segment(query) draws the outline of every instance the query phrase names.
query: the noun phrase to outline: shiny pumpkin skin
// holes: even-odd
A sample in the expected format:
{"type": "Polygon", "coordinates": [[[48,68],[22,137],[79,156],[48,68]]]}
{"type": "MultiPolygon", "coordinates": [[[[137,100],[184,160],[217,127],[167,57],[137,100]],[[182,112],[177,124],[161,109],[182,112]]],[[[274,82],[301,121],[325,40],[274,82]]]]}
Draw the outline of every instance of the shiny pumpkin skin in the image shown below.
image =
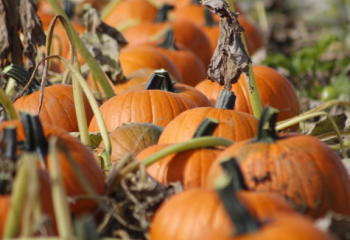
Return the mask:
{"type": "MultiPolygon", "coordinates": [[[[177,153],[171,154],[159,160],[148,167],[147,168],[147,173],[163,185],[167,185],[171,182],[175,182],[179,181],[183,185],[185,189],[203,187],[209,170],[211,165],[215,160],[217,156],[223,149],[219,149],[200,148],[177,153]]],[[[136,160],[141,161],[153,154],[171,145],[172,144],[158,144],[144,149],[136,155],[136,160]]]]}
{"type": "MultiPolygon", "coordinates": [[[[192,108],[198,107],[192,102],[186,98],[173,93],[159,90],[140,90],[121,94],[111,98],[102,105],[100,109],[108,131],[111,131],[125,123],[136,122],[147,122],[164,127],[173,119],[182,112],[192,108]]],[[[89,125],[89,132],[95,132],[99,131],[98,125],[95,117],[94,116],[89,125]]]]}
{"type": "Polygon", "coordinates": [[[341,160],[337,154],[323,142],[319,141],[316,137],[299,134],[287,135],[273,143],[267,143],[243,141],[230,146],[217,157],[209,172],[206,185],[211,188],[214,187],[214,179],[222,173],[222,169],[220,165],[220,160],[228,156],[236,158],[242,171],[246,183],[249,189],[252,190],[277,193],[285,198],[299,211],[314,218],[323,216],[327,211],[332,210],[338,213],[350,214],[350,183],[349,178],[341,160]]]}
{"type": "Polygon", "coordinates": [[[128,41],[130,46],[132,46],[151,41],[151,36],[152,36],[164,30],[168,27],[171,27],[174,31],[176,42],[189,49],[195,53],[199,57],[203,63],[206,69],[210,62],[212,56],[210,49],[210,43],[208,39],[201,29],[190,22],[181,20],[183,21],[169,22],[162,22],[158,23],[150,22],[144,22],[136,26],[130,28],[122,32],[124,36],[128,41]]]}
{"type": "MultiPolygon", "coordinates": [[[[69,133],[64,130],[48,124],[42,124],[45,137],[48,141],[52,136],[56,135],[64,141],[70,152],[71,157],[73,158],[92,187],[98,195],[103,195],[105,191],[106,185],[105,187],[104,177],[92,154],[80,141],[69,135],[69,133]]],[[[59,156],[61,169],[65,189],[67,196],[72,197],[79,196],[87,194],[76,175],[76,174],[63,152],[59,152],[59,156]]],[[[97,209],[97,204],[95,201],[88,199],[80,199],[75,201],[75,203],[69,203],[70,210],[78,217],[85,213],[92,213],[97,209]]],[[[7,121],[0,124],[0,134],[6,126],[15,126],[17,130],[17,140],[21,141],[25,140],[25,135],[23,126],[20,120],[14,121],[7,121]]],[[[47,167],[50,168],[50,163],[46,161],[48,163],[47,167]]]]}
{"type": "Polygon", "coordinates": [[[182,79],[181,74],[176,66],[168,57],[158,50],[154,48],[146,46],[134,46],[132,47],[128,47],[121,50],[119,58],[123,72],[127,76],[133,72],[137,70],[146,68],[159,69],[163,68],[176,78],[178,82],[183,82],[182,79]]]}
{"type": "MultiPolygon", "coordinates": [[[[40,186],[39,189],[39,196],[41,204],[42,213],[49,217],[52,222],[47,229],[49,236],[55,236],[58,234],[57,229],[54,209],[52,204],[51,185],[49,174],[45,171],[40,169],[38,171],[38,178],[40,186]]],[[[11,205],[11,194],[7,195],[0,195],[0,211],[1,215],[0,220],[0,238],[3,238],[3,233],[4,227],[6,223],[8,211],[11,205]]],[[[19,214],[22,215],[23,212],[19,214]]]]}
{"type": "Polygon", "coordinates": [[[208,232],[204,230],[201,236],[193,240],[262,240],[266,239],[271,240],[297,240],[308,240],[312,239],[325,240],[337,240],[332,235],[315,227],[313,222],[303,216],[297,215],[292,216],[288,213],[280,213],[272,218],[267,220],[267,222],[261,226],[257,232],[251,233],[243,234],[239,236],[232,236],[232,233],[223,231],[218,231],[208,232]]]}
{"type": "MultiPolygon", "coordinates": [[[[215,190],[197,189],[189,189],[170,197],[168,201],[164,202],[156,212],[152,220],[152,225],[150,229],[150,238],[153,240],[192,240],[202,236],[203,232],[208,233],[214,231],[220,231],[226,233],[233,233],[234,226],[217,192],[215,190]]],[[[251,215],[256,219],[261,220],[272,217],[280,212],[285,212],[290,215],[295,214],[293,209],[281,198],[275,195],[256,192],[243,191],[239,191],[236,196],[248,210],[251,215]]]]}
{"type": "Polygon", "coordinates": [[[148,1],[146,0],[122,0],[114,7],[104,20],[105,23],[113,27],[115,27],[119,24],[125,21],[131,20],[135,20],[137,19],[141,21],[154,21],[159,10],[148,1]]]}
{"type": "Polygon", "coordinates": [[[179,143],[191,139],[201,122],[208,117],[217,119],[220,123],[214,131],[212,136],[225,138],[236,142],[252,138],[256,135],[258,124],[258,119],[249,114],[233,110],[225,109],[219,109],[211,107],[201,107],[203,108],[192,109],[185,112],[176,117],[164,130],[159,139],[159,143],[179,143]]]}
{"type": "MultiPolygon", "coordinates": [[[[153,124],[147,123],[129,123],[115,129],[109,133],[109,137],[111,142],[112,150],[110,158],[111,158],[112,164],[114,164],[123,157],[127,153],[131,153],[135,155],[144,149],[157,143],[161,132],[164,131],[162,127],[153,124]]],[[[102,140],[94,156],[97,159],[99,153],[105,149],[105,145],[102,140]]]]}
{"type": "MultiPolygon", "coordinates": [[[[75,105],[74,107],[73,87],[70,85],[66,85],[58,84],[46,87],[43,99],[43,104],[39,116],[40,121],[43,123],[52,125],[63,129],[69,132],[79,132],[76,116],[75,105]]],[[[15,101],[14,106],[16,110],[20,110],[20,109],[36,114],[38,110],[39,104],[40,94],[40,90],[33,93],[22,97],[15,101]]],[[[83,94],[83,98],[84,102],[86,117],[88,124],[89,124],[94,114],[91,107],[85,94],[83,94]]]]}
{"type": "MultiPolygon", "coordinates": [[[[275,70],[271,68],[263,66],[253,66],[253,68],[263,107],[267,105],[279,109],[280,111],[277,121],[282,121],[300,114],[300,108],[297,95],[295,89],[289,81],[275,70]]],[[[235,110],[253,114],[252,108],[250,102],[243,73],[236,84],[232,84],[232,90],[236,96],[235,110]]],[[[195,87],[196,89],[200,91],[215,105],[216,102],[220,93],[223,88],[217,83],[210,80],[204,80],[195,87]]],[[[298,129],[298,125],[290,128],[298,129]]]]}
{"type": "MultiPolygon", "coordinates": [[[[178,94],[190,100],[198,106],[196,107],[212,107],[211,103],[206,96],[196,89],[192,87],[185,84],[177,83],[176,82],[173,86],[180,92],[175,92],[175,94],[178,94]]],[[[147,83],[141,83],[141,84],[131,87],[124,92],[128,92],[136,90],[141,90],[145,88],[146,84],[147,83]]]]}

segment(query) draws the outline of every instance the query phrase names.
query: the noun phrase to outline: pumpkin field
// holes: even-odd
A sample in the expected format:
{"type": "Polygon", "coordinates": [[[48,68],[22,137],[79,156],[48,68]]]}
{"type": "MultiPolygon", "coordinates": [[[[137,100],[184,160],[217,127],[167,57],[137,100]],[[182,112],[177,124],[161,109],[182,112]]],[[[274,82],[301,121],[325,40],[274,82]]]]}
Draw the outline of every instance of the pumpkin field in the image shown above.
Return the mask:
{"type": "Polygon", "coordinates": [[[347,240],[350,236],[350,0],[27,0],[1,0],[0,6],[0,239],[15,240],[309,240],[347,240]]]}

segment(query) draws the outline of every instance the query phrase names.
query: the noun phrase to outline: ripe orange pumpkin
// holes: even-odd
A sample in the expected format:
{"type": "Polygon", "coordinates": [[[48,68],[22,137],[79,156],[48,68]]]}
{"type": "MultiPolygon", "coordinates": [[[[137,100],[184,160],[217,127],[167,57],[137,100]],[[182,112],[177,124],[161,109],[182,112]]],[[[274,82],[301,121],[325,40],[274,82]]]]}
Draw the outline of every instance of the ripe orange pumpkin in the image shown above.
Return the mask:
{"type": "MultiPolygon", "coordinates": [[[[264,106],[268,105],[280,110],[278,121],[284,120],[296,116],[301,113],[297,95],[295,89],[289,81],[275,70],[271,68],[263,66],[253,66],[253,70],[256,80],[263,107],[264,106]]],[[[252,108],[249,99],[248,92],[243,73],[236,84],[232,84],[232,90],[237,97],[235,105],[235,110],[253,114],[252,108]]],[[[222,87],[216,82],[209,80],[204,80],[195,87],[196,89],[200,91],[215,105],[216,102],[221,91],[224,87],[222,87]]],[[[290,128],[297,129],[298,125],[290,128]]]]}
{"type": "MultiPolygon", "coordinates": [[[[80,141],[69,135],[69,133],[64,130],[48,124],[43,124],[42,129],[45,137],[40,136],[39,132],[36,132],[36,136],[40,137],[45,144],[54,134],[64,140],[70,152],[70,156],[74,159],[91,186],[98,195],[103,195],[105,190],[105,184],[103,175],[92,154],[80,141]]],[[[85,195],[87,194],[76,175],[65,155],[61,152],[59,155],[60,163],[64,185],[67,196],[72,197],[85,195]]],[[[88,199],[79,199],[74,202],[70,202],[69,206],[71,210],[77,217],[82,215],[84,213],[88,212],[92,213],[96,210],[97,204],[94,200],[88,199]]],[[[27,137],[25,133],[24,127],[22,122],[18,120],[14,121],[7,121],[0,124],[0,134],[5,127],[14,126],[17,131],[17,141],[25,141],[27,137]]],[[[47,152],[47,145],[45,146],[40,146],[47,152]]],[[[50,169],[50,164],[48,164],[46,168],[50,169]]],[[[41,127],[39,124],[38,128],[41,127]]]]}
{"type": "Polygon", "coordinates": [[[338,155],[324,143],[312,136],[300,134],[290,134],[280,138],[275,131],[275,125],[278,110],[269,108],[265,108],[259,124],[259,128],[257,138],[252,140],[239,142],[229,147],[219,155],[216,161],[212,166],[207,178],[207,187],[214,187],[213,180],[222,173],[222,169],[219,163],[221,159],[228,157],[235,157],[240,165],[249,190],[252,190],[277,193],[289,201],[297,210],[314,218],[323,216],[326,212],[331,210],[339,213],[350,214],[350,181],[345,168],[338,155]]]}
{"type": "Polygon", "coordinates": [[[173,30],[169,30],[165,35],[164,41],[158,44],[156,43],[148,43],[142,44],[155,47],[160,51],[166,55],[177,67],[182,77],[183,83],[194,87],[198,83],[206,78],[207,74],[206,73],[206,68],[203,64],[201,60],[190,50],[175,43],[177,43],[174,35],[173,30]]]}
{"type": "MultiPolygon", "coordinates": [[[[168,72],[160,70],[154,72],[155,74],[164,76],[164,80],[162,85],[161,85],[159,89],[169,92],[172,92],[180,95],[190,100],[194,103],[199,107],[205,107],[212,106],[212,105],[205,95],[199,91],[192,87],[185,84],[177,83],[173,83],[168,72]]],[[[145,88],[146,84],[147,83],[142,83],[129,88],[124,92],[128,92],[136,90],[141,90],[145,88]]]]}
{"type": "Polygon", "coordinates": [[[244,206],[243,210],[249,213],[250,219],[252,217],[258,221],[265,220],[274,216],[281,212],[288,213],[291,218],[294,213],[291,207],[281,198],[273,194],[255,192],[251,192],[244,190],[244,182],[239,181],[240,175],[234,171],[231,175],[235,174],[235,178],[231,180],[230,189],[226,188],[224,193],[218,192],[214,190],[200,189],[196,188],[187,190],[172,196],[167,202],[164,202],[156,212],[152,220],[152,226],[150,230],[150,238],[153,240],[167,239],[168,240],[183,240],[198,239],[204,233],[209,233],[215,231],[220,231],[229,234],[233,234],[238,225],[231,222],[230,216],[242,214],[242,208],[238,212],[236,205],[239,203],[244,206]],[[229,216],[225,208],[228,201],[232,206],[232,212],[229,216]]]}
{"type": "MultiPolygon", "coordinates": [[[[243,112],[232,110],[234,103],[233,93],[223,90],[223,93],[227,92],[232,100],[224,104],[217,104],[216,107],[203,107],[189,110],[179,115],[172,121],[169,124],[164,130],[159,139],[159,144],[170,143],[177,143],[191,139],[196,129],[203,120],[208,117],[217,119],[220,122],[216,130],[214,131],[213,136],[218,137],[226,138],[233,141],[239,141],[252,138],[256,135],[258,124],[258,119],[251,115],[243,112]]],[[[225,99],[225,94],[222,94],[220,98],[225,99]]]]}
{"type": "MultiPolygon", "coordinates": [[[[133,123],[126,124],[118,127],[109,133],[109,137],[111,142],[112,150],[110,158],[113,165],[127,153],[131,153],[135,155],[144,149],[157,143],[160,135],[164,128],[153,124],[147,123],[141,123],[131,122],[133,123]]],[[[104,150],[105,146],[104,142],[102,141],[99,146],[94,156],[97,159],[99,153],[100,153],[104,150]]]]}
{"type": "MultiPolygon", "coordinates": [[[[133,91],[121,94],[111,98],[103,104],[100,108],[103,117],[108,131],[111,131],[125,123],[136,122],[147,122],[164,127],[173,119],[182,112],[192,108],[198,107],[194,103],[186,98],[174,93],[158,90],[149,90],[144,90],[133,91]]],[[[90,122],[89,129],[90,132],[96,132],[99,130],[95,116],[90,122]]]]}

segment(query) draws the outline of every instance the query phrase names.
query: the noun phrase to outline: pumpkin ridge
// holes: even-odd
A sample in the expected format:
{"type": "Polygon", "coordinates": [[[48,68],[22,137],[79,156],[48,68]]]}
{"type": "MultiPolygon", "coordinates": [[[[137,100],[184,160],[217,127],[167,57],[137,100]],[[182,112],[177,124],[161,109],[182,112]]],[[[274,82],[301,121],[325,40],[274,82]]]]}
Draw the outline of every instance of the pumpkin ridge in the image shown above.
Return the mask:
{"type": "MultiPolygon", "coordinates": [[[[55,96],[56,102],[58,102],[58,104],[62,109],[64,113],[65,111],[66,116],[70,116],[69,111],[68,113],[66,107],[62,106],[61,102],[60,100],[56,98],[56,94],[55,94],[51,91],[50,90],[52,89],[48,89],[48,92],[54,96],[55,96]]],[[[63,93],[60,88],[58,88],[54,90],[57,91],[61,92],[61,94],[67,96],[65,97],[72,99],[69,96],[63,93]]],[[[74,120],[70,117],[68,117],[68,121],[70,125],[72,128],[73,130],[73,126],[71,121],[74,120]]],[[[48,111],[47,111],[46,104],[45,105],[43,104],[44,105],[47,112],[51,119],[51,117],[48,111]]],[[[75,108],[74,111],[74,112],[76,116],[75,108]]],[[[74,102],[74,101],[75,100],[71,101],[74,102]]]]}
{"type": "MultiPolygon", "coordinates": [[[[242,81],[242,82],[241,84],[239,80],[237,83],[240,88],[242,93],[244,97],[244,101],[245,99],[249,99],[248,93],[247,86],[245,82],[246,81],[242,81]]],[[[246,112],[252,115],[253,114],[252,107],[250,101],[249,101],[243,106],[247,105],[248,111],[246,112]]]]}

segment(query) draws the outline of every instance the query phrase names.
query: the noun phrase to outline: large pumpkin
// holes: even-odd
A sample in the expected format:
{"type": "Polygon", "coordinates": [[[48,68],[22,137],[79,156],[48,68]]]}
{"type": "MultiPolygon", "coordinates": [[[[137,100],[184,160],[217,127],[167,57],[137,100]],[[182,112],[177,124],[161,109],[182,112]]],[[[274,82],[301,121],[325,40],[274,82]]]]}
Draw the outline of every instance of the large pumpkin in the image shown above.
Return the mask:
{"type": "Polygon", "coordinates": [[[343,164],[337,153],[315,137],[301,134],[285,135],[279,138],[274,128],[278,110],[270,108],[266,108],[263,113],[259,126],[258,134],[257,138],[252,140],[239,142],[231,146],[219,155],[216,161],[212,166],[208,176],[207,183],[208,187],[214,187],[213,180],[222,173],[222,169],[219,164],[221,159],[228,157],[235,157],[240,165],[246,182],[249,189],[258,191],[278,193],[291,203],[297,210],[314,218],[323,216],[326,212],[331,210],[339,213],[350,214],[350,181],[343,164]]]}
{"type": "MultiPolygon", "coordinates": [[[[253,70],[256,80],[257,85],[263,106],[269,105],[280,110],[278,121],[284,120],[296,116],[301,113],[297,95],[295,89],[289,81],[275,70],[271,68],[263,66],[253,66],[253,70]]],[[[232,84],[232,90],[237,97],[235,105],[235,110],[253,114],[253,111],[250,102],[245,80],[243,73],[236,84],[232,84]]],[[[204,80],[195,87],[197,89],[207,96],[214,106],[221,91],[224,87],[219,85],[218,83],[210,80],[204,80]]],[[[297,129],[297,126],[293,127],[297,129]]]]}
{"type": "MultiPolygon", "coordinates": [[[[51,137],[55,135],[63,139],[70,152],[70,156],[74,159],[89,183],[98,195],[103,195],[105,190],[105,184],[103,175],[92,154],[80,141],[69,135],[69,133],[61,129],[48,124],[43,124],[42,127],[45,137],[42,137],[38,132],[34,133],[39,137],[42,138],[43,142],[47,142],[51,137]]],[[[60,163],[64,185],[67,196],[73,198],[77,196],[87,195],[87,193],[84,189],[65,155],[61,152],[59,155],[60,163]]],[[[88,199],[78,199],[69,204],[71,210],[77,217],[87,212],[91,213],[96,210],[97,204],[94,200],[88,199]]],[[[27,137],[22,122],[18,120],[14,121],[7,121],[0,124],[0,134],[5,127],[14,126],[17,130],[17,137],[18,141],[24,141],[27,137]]],[[[47,152],[47,146],[39,146],[47,152]]],[[[46,168],[50,168],[49,162],[46,168]]]]}
{"type": "MultiPolygon", "coordinates": [[[[108,131],[112,131],[117,127],[121,126],[125,123],[136,122],[145,122],[152,123],[156,125],[164,127],[179,114],[189,109],[197,107],[194,103],[186,98],[174,93],[158,90],[145,90],[133,91],[121,94],[114,97],[103,103],[100,109],[108,131]]],[[[99,130],[95,116],[91,121],[89,128],[89,132],[97,132],[99,130]]]]}
{"type": "MultiPolygon", "coordinates": [[[[234,104],[234,97],[232,100],[222,104],[220,100],[214,109],[214,107],[203,107],[189,110],[176,117],[164,130],[159,139],[159,143],[177,143],[191,139],[200,123],[206,118],[208,117],[217,119],[220,123],[213,133],[213,136],[225,138],[235,141],[239,141],[252,138],[256,135],[258,124],[258,119],[249,114],[230,109],[234,104]]],[[[225,99],[225,94],[221,94],[222,99],[225,99]]],[[[223,93],[227,92],[225,89],[223,93]]],[[[232,95],[232,92],[228,93],[232,95]]]]}

